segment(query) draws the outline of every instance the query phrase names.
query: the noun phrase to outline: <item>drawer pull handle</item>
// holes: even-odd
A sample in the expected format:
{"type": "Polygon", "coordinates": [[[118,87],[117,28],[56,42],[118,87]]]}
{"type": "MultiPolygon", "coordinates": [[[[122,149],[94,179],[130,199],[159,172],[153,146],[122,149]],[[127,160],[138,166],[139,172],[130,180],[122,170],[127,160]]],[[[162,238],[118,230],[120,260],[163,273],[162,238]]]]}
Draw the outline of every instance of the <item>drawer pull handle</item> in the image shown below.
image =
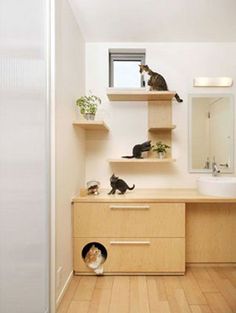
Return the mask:
{"type": "Polygon", "coordinates": [[[146,210],[150,209],[150,206],[148,205],[112,205],[111,204],[110,209],[118,210],[127,209],[133,210],[131,209],[135,210],[137,209],[142,210],[146,210]]]}
{"type": "Polygon", "coordinates": [[[110,241],[110,244],[113,245],[150,245],[150,241],[110,241]]]}

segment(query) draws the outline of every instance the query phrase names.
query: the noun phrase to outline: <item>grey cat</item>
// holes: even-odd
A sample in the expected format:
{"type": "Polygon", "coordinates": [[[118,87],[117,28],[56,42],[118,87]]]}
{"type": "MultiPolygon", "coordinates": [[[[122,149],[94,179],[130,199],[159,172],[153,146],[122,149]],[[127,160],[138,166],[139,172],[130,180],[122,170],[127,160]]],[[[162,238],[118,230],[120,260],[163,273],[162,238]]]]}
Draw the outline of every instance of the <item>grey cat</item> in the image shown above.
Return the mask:
{"type": "Polygon", "coordinates": [[[118,190],[120,191],[120,194],[124,194],[127,190],[133,190],[135,187],[134,183],[132,187],[129,187],[126,182],[113,174],[110,178],[110,183],[112,188],[108,195],[115,194],[117,189],[118,190]]]}
{"type": "MultiPolygon", "coordinates": [[[[164,91],[168,91],[167,83],[166,82],[164,78],[161,74],[154,72],[147,66],[149,65],[145,65],[141,64],[143,65],[139,65],[140,69],[140,73],[147,72],[149,76],[150,74],[150,78],[148,81],[148,85],[150,86],[150,90],[164,91]]],[[[175,97],[178,103],[179,102],[183,102],[183,101],[176,92],[175,97]]]]}
{"type": "Polygon", "coordinates": [[[133,158],[142,159],[142,152],[149,151],[151,150],[151,141],[147,141],[141,144],[138,144],[133,147],[133,152],[132,150],[133,155],[131,156],[122,156],[122,158],[130,158],[128,159],[133,158]]]}

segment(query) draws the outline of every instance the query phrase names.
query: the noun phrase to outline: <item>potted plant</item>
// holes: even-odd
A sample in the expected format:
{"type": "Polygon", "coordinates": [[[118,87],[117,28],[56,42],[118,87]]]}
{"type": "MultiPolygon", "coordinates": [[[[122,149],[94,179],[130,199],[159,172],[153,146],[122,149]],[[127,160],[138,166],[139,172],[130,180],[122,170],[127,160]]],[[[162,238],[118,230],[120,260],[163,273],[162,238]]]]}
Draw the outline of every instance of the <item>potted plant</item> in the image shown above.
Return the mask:
{"type": "Polygon", "coordinates": [[[157,152],[158,158],[162,159],[165,158],[167,150],[168,148],[169,150],[170,146],[161,142],[160,140],[159,142],[158,142],[154,145],[152,147],[152,151],[153,151],[157,152]]]}
{"type": "Polygon", "coordinates": [[[80,112],[86,120],[94,120],[98,105],[101,104],[101,99],[98,97],[94,95],[91,95],[87,96],[83,96],[79,98],[76,102],[76,105],[80,108],[80,112]]]}

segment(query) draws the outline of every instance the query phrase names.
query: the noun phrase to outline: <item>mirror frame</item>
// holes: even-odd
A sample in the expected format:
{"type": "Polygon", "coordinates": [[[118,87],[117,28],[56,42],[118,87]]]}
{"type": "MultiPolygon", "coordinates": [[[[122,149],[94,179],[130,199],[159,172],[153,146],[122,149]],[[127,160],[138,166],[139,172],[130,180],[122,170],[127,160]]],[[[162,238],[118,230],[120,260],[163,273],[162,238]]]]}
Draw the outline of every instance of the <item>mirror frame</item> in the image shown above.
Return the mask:
{"type": "MultiPolygon", "coordinates": [[[[226,94],[218,93],[210,93],[212,94],[206,93],[200,93],[198,94],[189,94],[188,99],[188,172],[191,173],[210,173],[213,171],[210,169],[193,169],[192,166],[192,144],[191,140],[192,128],[192,99],[197,97],[201,98],[206,97],[212,98],[210,97],[228,97],[230,101],[232,107],[233,113],[233,137],[232,139],[234,144],[235,136],[235,113],[234,102],[234,98],[233,94],[224,93],[226,94]]],[[[227,169],[220,167],[220,169],[221,173],[226,174],[230,174],[234,173],[234,146],[233,144],[230,150],[232,157],[232,163],[229,169],[227,169]]]]}

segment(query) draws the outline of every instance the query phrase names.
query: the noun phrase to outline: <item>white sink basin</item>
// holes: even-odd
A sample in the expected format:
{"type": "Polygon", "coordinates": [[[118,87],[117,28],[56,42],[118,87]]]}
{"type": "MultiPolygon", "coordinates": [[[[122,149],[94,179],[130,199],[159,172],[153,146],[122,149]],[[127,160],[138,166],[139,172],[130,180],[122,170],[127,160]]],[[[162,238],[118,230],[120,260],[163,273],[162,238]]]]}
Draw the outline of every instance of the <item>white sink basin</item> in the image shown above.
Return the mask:
{"type": "Polygon", "coordinates": [[[198,190],[201,194],[208,195],[224,197],[236,197],[236,177],[217,177],[209,176],[207,177],[201,177],[197,179],[197,186],[198,190]]]}

